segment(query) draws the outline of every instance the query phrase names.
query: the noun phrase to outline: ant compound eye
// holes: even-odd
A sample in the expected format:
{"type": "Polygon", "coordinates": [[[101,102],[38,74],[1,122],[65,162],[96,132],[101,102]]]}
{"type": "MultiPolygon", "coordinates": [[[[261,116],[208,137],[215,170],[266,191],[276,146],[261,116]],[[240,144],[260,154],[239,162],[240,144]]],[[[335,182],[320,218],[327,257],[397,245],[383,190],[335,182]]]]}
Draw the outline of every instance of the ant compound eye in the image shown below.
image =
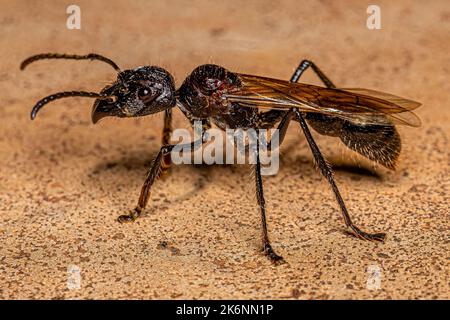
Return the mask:
{"type": "Polygon", "coordinates": [[[153,102],[156,98],[157,99],[160,94],[160,91],[153,87],[143,86],[137,90],[137,98],[143,102],[144,104],[148,104],[153,102]]]}
{"type": "Polygon", "coordinates": [[[152,94],[152,90],[148,89],[150,88],[140,88],[138,91],[138,96],[141,98],[147,97],[148,95],[152,94]]]}

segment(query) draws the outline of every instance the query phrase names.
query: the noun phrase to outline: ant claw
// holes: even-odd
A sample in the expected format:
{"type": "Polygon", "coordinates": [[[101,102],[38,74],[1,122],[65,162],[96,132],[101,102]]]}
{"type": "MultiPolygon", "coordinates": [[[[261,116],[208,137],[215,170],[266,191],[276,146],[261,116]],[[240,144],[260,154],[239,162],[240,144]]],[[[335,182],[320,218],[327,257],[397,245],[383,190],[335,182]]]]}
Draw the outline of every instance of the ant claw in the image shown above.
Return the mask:
{"type": "Polygon", "coordinates": [[[271,261],[274,265],[280,265],[286,263],[286,262],[283,257],[275,253],[270,244],[269,243],[265,243],[262,250],[264,253],[271,261]]]}
{"type": "Polygon", "coordinates": [[[135,219],[130,215],[120,215],[117,219],[118,222],[121,223],[127,223],[134,222],[135,219]]]}
{"type": "Polygon", "coordinates": [[[387,235],[384,233],[375,233],[373,234],[365,232],[361,230],[355,226],[354,225],[351,229],[350,234],[352,234],[354,236],[363,240],[366,240],[376,242],[385,242],[387,235]]]}

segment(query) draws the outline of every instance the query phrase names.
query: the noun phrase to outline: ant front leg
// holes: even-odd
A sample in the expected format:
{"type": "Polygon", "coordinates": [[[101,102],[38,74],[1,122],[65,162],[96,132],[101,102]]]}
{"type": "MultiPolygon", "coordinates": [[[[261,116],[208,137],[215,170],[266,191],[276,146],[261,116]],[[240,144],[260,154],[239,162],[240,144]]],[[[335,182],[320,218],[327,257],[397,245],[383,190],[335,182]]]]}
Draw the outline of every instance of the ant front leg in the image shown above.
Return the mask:
{"type": "MultiPolygon", "coordinates": [[[[122,215],[117,218],[120,223],[131,222],[135,221],[142,213],[146,206],[150,198],[151,188],[156,180],[159,178],[164,165],[164,158],[168,156],[171,152],[177,145],[174,144],[166,144],[168,145],[163,145],[155,158],[152,163],[151,168],[147,175],[146,179],[141,189],[141,191],[137,206],[134,209],[130,214],[122,215]]],[[[204,143],[205,139],[205,131],[202,131],[200,139],[191,143],[187,144],[178,145],[180,150],[188,149],[192,151],[196,151],[204,143]]]]}

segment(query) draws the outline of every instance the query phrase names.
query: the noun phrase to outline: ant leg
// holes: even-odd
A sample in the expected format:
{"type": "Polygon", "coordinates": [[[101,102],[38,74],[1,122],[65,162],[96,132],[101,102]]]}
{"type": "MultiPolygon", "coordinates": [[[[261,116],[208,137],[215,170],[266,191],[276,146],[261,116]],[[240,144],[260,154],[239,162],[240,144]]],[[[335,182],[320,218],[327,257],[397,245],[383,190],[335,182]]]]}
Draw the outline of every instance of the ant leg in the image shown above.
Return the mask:
{"type": "MultiPolygon", "coordinates": [[[[169,145],[172,129],[172,109],[169,109],[165,111],[164,118],[164,126],[162,136],[162,145],[169,145]]],[[[172,163],[171,159],[171,155],[172,154],[168,153],[163,156],[161,164],[161,170],[162,174],[165,174],[170,168],[172,163]]]]}
{"type": "MultiPolygon", "coordinates": [[[[289,82],[297,82],[305,70],[311,67],[321,80],[325,84],[327,88],[336,88],[332,81],[320,70],[314,62],[305,59],[301,61],[299,65],[291,77],[289,82]]],[[[291,119],[293,115],[293,109],[291,109],[285,116],[280,123],[278,127],[280,135],[280,140],[279,144],[281,145],[286,133],[291,119]]],[[[268,147],[270,151],[270,142],[268,147]]]]}
{"type": "Polygon", "coordinates": [[[299,110],[294,110],[296,119],[300,124],[303,131],[314,156],[315,161],[320,169],[322,174],[328,181],[334,193],[343,215],[346,226],[351,230],[354,235],[361,239],[383,242],[386,237],[386,233],[377,233],[373,234],[367,233],[359,229],[351,220],[344,202],[336,184],[333,177],[333,173],[330,165],[325,160],[313,138],[304,118],[299,110]]]}
{"type": "MultiPolygon", "coordinates": [[[[146,179],[142,187],[140,195],[137,206],[134,209],[130,214],[122,215],[117,218],[120,223],[131,222],[137,219],[145,208],[149,200],[151,188],[154,183],[159,177],[162,169],[164,157],[168,155],[173,149],[173,148],[178,145],[170,144],[161,147],[157,155],[153,161],[151,168],[147,175],[146,179]]],[[[198,140],[191,143],[177,146],[182,150],[189,147],[191,151],[195,151],[204,143],[203,133],[201,138],[198,140]]]]}
{"type": "Polygon", "coordinates": [[[269,258],[274,264],[279,264],[284,262],[283,258],[275,253],[271,245],[269,240],[267,227],[266,220],[266,214],[265,201],[263,191],[263,186],[261,172],[261,165],[259,155],[259,140],[257,137],[256,142],[256,161],[255,170],[256,192],[258,204],[260,208],[262,225],[262,233],[263,251],[269,258]]]}
{"type": "Polygon", "coordinates": [[[296,82],[298,81],[300,77],[307,68],[311,67],[316,74],[317,74],[321,81],[325,84],[327,88],[336,88],[336,87],[330,79],[318,68],[316,64],[309,60],[303,60],[301,62],[292,76],[290,80],[290,82],[296,82]]]}
{"type": "MultiPolygon", "coordinates": [[[[296,119],[300,124],[309,144],[315,159],[315,160],[321,171],[322,175],[324,175],[330,184],[343,214],[345,223],[357,237],[363,239],[375,241],[384,241],[387,235],[383,233],[369,234],[359,229],[351,220],[344,202],[333,177],[333,173],[331,168],[324,158],[313,138],[302,114],[298,110],[294,110],[296,119]]],[[[295,71],[290,80],[292,82],[297,82],[305,70],[309,67],[311,67],[325,85],[329,88],[336,88],[333,82],[311,61],[307,60],[303,60],[295,71]]]]}

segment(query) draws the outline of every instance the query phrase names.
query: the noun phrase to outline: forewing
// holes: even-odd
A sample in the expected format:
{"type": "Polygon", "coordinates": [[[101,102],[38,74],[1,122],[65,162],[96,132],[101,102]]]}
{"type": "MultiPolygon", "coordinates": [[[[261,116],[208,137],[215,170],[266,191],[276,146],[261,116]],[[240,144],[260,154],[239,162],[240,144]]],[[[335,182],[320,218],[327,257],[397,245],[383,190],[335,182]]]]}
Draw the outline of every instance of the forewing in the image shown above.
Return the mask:
{"type": "Polygon", "coordinates": [[[242,83],[241,87],[223,96],[230,101],[237,102],[243,106],[276,109],[284,109],[297,108],[303,111],[334,116],[347,120],[359,125],[369,124],[376,125],[402,124],[412,126],[420,126],[420,119],[410,111],[418,107],[419,103],[381,92],[364,89],[331,89],[307,84],[293,83],[287,81],[249,75],[238,74],[242,83]]]}
{"type": "Polygon", "coordinates": [[[354,93],[360,95],[368,96],[390,102],[402,107],[408,110],[413,110],[421,106],[421,103],[408,99],[401,97],[388,93],[369,89],[361,88],[338,88],[341,90],[348,92],[354,93]]]}

